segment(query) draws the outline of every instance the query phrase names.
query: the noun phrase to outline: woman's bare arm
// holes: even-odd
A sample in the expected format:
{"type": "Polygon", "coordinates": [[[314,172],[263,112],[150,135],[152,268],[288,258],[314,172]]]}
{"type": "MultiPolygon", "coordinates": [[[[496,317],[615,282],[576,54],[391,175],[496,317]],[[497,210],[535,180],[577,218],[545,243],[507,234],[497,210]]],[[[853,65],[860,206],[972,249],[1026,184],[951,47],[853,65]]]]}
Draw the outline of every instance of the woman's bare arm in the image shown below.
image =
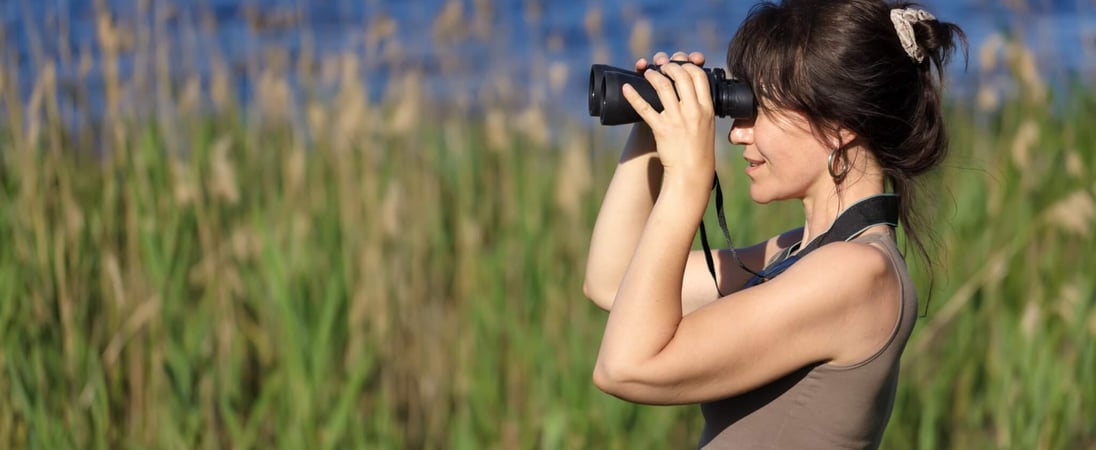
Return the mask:
{"type": "MultiPolygon", "coordinates": [[[[592,234],[587,263],[584,287],[585,295],[603,309],[610,310],[620,284],[660,190],[663,176],[663,168],[657,154],[655,142],[650,128],[643,122],[633,127],[605,196],[592,234]]],[[[682,286],[682,309],[688,313],[716,299],[719,295],[706,264],[703,252],[694,250],[689,256],[682,286]]],[[[727,250],[716,250],[713,254],[721,291],[726,294],[737,289],[751,276],[736,264],[727,250]]],[[[771,254],[788,245],[785,239],[774,239],[737,251],[749,268],[759,269],[771,254]]],[[[675,60],[689,60],[701,66],[705,60],[701,53],[686,54],[679,52],[674,55],[675,60]]],[[[654,64],[665,64],[670,60],[664,52],[653,57],[654,64]]],[[[641,59],[636,65],[637,70],[646,70],[647,62],[641,59]]]]}
{"type": "MultiPolygon", "coordinates": [[[[658,195],[663,173],[649,128],[643,124],[638,124],[632,130],[599,212],[592,235],[587,262],[584,286],[584,294],[601,308],[607,310],[611,308],[618,289],[658,195]]],[[[682,307],[685,315],[719,297],[702,250],[689,253],[682,285],[682,307]]],[[[745,271],[734,261],[729,250],[713,250],[713,257],[722,293],[735,292],[753,275],[745,271]]],[[[774,254],[798,239],[799,229],[755,245],[737,250],[738,255],[749,268],[759,270],[770,255],[774,254]]]]}
{"type": "Polygon", "coordinates": [[[596,304],[606,310],[610,309],[618,286],[656,199],[662,177],[662,167],[655,151],[655,144],[649,128],[643,123],[634,125],[604,198],[591,237],[583,292],[596,304]]]}

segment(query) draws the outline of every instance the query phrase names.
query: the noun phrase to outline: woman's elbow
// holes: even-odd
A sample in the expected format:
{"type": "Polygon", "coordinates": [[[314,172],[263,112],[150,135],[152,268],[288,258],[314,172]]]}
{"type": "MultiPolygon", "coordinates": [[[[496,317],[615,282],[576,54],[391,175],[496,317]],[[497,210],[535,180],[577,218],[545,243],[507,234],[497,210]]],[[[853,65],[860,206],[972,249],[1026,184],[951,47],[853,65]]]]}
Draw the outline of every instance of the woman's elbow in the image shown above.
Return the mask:
{"type": "Polygon", "coordinates": [[[637,372],[628,370],[624,367],[609,365],[599,362],[595,366],[592,377],[594,385],[600,390],[608,394],[626,401],[645,404],[660,404],[660,397],[650,390],[648,385],[636,377],[637,372]]]}
{"type": "Polygon", "coordinates": [[[583,293],[590,301],[602,309],[607,311],[611,308],[615,294],[615,289],[607,289],[593,282],[588,278],[584,281],[583,288],[583,293]]]}
{"type": "Polygon", "coordinates": [[[622,397],[623,391],[622,387],[626,384],[621,376],[620,372],[607,367],[607,365],[599,361],[595,366],[592,377],[592,381],[597,388],[606,393],[618,397],[622,397]]]}

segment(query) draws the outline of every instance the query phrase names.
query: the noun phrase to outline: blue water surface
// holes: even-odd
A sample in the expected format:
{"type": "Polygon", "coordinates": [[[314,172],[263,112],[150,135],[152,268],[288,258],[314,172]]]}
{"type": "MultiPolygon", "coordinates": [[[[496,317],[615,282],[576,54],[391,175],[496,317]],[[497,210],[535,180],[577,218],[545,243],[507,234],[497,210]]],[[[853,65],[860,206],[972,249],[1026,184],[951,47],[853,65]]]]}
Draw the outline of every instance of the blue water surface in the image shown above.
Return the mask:
{"type": "MultiPolygon", "coordinates": [[[[497,80],[505,79],[510,100],[542,103],[576,115],[584,112],[587,69],[594,61],[629,67],[638,56],[630,40],[639,23],[650,27],[650,50],[694,49],[705,52],[714,65],[723,65],[724,47],[752,3],[726,0],[663,1],[659,0],[185,0],[0,0],[0,35],[6,64],[17,64],[21,87],[30,91],[44,64],[52,61],[62,82],[95,84],[101,76],[96,30],[102,4],[116,24],[130,24],[130,44],[171,51],[172,77],[208,76],[213,54],[234,69],[238,100],[246,104],[253,90],[254,71],[270,48],[284,52],[291,63],[305,54],[318,60],[334,55],[355,54],[365,62],[361,70],[373,101],[393,96],[394,82],[411,69],[425,74],[424,85],[434,98],[470,102],[489,100],[501,90],[497,80]],[[441,13],[454,2],[460,5],[455,35],[438,34],[441,13]],[[386,47],[367,49],[365,36],[387,22],[395,33],[382,42],[386,47]],[[588,17],[600,16],[594,35],[587,29],[588,17]],[[78,55],[87,54],[92,65],[81,72],[78,55]],[[474,31],[477,16],[487,32],[479,35],[474,31]],[[154,29],[131,25],[154,22],[154,29]]],[[[1090,84],[1096,79],[1096,0],[1038,0],[1003,2],[980,0],[933,0],[920,2],[941,19],[960,24],[969,36],[971,55],[965,71],[961,57],[952,69],[952,82],[960,93],[986,75],[977,54],[994,34],[1012,36],[1033,50],[1040,75],[1055,88],[1077,81],[1090,84]]],[[[123,54],[119,64],[124,78],[135,65],[148,63],[123,54]]],[[[102,94],[92,89],[92,103],[102,94]]]]}

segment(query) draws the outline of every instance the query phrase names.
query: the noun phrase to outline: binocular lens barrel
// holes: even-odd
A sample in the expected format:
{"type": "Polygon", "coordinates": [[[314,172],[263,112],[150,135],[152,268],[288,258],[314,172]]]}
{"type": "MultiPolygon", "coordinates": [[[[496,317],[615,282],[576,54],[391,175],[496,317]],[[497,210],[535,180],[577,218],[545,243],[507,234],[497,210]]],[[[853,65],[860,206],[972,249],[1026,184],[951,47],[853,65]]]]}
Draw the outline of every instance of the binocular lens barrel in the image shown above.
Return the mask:
{"type": "MultiPolygon", "coordinates": [[[[654,88],[640,73],[633,71],[602,64],[591,65],[588,105],[590,116],[599,117],[601,125],[616,125],[638,122],[642,120],[623,96],[621,87],[626,83],[631,84],[641,96],[657,111],[662,111],[663,107],[654,88]]],[[[719,117],[729,117],[737,119],[752,118],[755,113],[754,97],[748,84],[739,81],[727,79],[724,70],[717,69],[703,69],[708,75],[715,114],[719,117]]]]}

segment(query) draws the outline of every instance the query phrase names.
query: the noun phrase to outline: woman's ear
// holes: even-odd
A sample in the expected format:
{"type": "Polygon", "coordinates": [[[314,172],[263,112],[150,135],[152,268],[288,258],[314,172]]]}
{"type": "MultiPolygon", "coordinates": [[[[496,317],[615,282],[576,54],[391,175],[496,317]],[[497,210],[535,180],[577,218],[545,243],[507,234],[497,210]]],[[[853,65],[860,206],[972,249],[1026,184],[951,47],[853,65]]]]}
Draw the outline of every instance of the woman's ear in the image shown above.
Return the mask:
{"type": "Polygon", "coordinates": [[[831,148],[842,148],[850,146],[855,141],[858,139],[858,135],[853,131],[849,129],[844,127],[840,127],[837,131],[836,142],[832,143],[837,145],[831,148]]]}

